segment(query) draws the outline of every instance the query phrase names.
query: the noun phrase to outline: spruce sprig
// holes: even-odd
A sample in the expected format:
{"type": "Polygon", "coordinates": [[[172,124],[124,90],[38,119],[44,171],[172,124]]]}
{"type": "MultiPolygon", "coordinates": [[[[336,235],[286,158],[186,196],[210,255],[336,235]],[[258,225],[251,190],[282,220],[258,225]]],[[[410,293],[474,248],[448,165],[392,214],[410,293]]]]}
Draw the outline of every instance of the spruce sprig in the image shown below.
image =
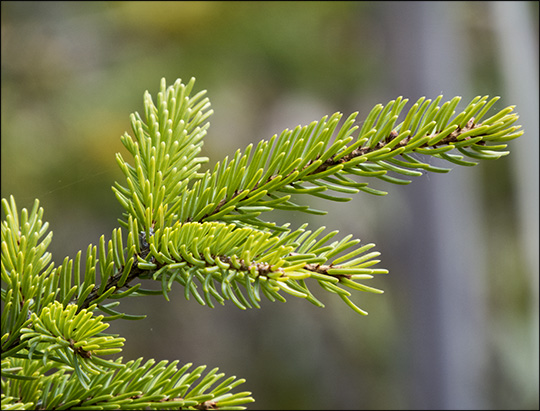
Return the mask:
{"type": "Polygon", "coordinates": [[[3,199],[1,275],[3,309],[1,318],[2,370],[2,407],[8,409],[244,409],[243,405],[253,401],[249,392],[231,393],[243,380],[218,374],[216,368],[204,374],[205,365],[188,372],[191,363],[177,369],[177,362],[127,361],[103,358],[120,352],[124,339],[105,332],[109,322],[118,319],[138,320],[145,316],[128,314],[117,309],[121,297],[161,294],[169,300],[174,282],[182,285],[184,297],[212,307],[230,301],[240,308],[260,308],[262,299],[285,302],[285,295],[302,298],[322,308],[324,304],[312,293],[312,284],[338,296],[357,313],[367,314],[350,299],[353,291],[383,292],[363,283],[388,270],[373,267],[380,262],[373,243],[362,245],[350,235],[338,239],[337,232],[319,228],[280,226],[261,217],[276,209],[326,214],[298,201],[306,194],[334,201],[350,201],[349,195],[362,191],[379,196],[387,193],[367,185],[372,176],[396,184],[407,184],[424,172],[448,173],[449,168],[436,167],[418,158],[433,156],[457,165],[472,166],[479,160],[496,159],[508,154],[505,143],[522,135],[513,106],[491,113],[498,98],[476,97],[458,114],[459,96],[441,104],[442,95],[432,100],[422,97],[405,111],[407,100],[401,97],[384,105],[376,105],[359,127],[356,123],[357,112],[344,119],[340,112],[251,145],[203,172],[199,169],[209,159],[200,155],[212,111],[204,90],[193,95],[194,78],[184,85],[179,79],[170,87],[162,79],[156,105],[148,91],[144,99],[145,120],[137,112],[131,116],[133,137],[126,133],[120,138],[132,158],[127,161],[118,153],[116,159],[127,180],[114,184],[113,190],[125,213],[108,240],[102,235],[97,246],[89,244],[84,259],[81,251],[55,268],[47,249],[52,237],[37,199],[31,210],[18,210],[14,198],[3,199]],[[161,291],[142,289],[141,279],[160,281],[161,291]]]}
{"type": "MultiPolygon", "coordinates": [[[[401,97],[384,105],[376,105],[360,127],[355,124],[358,113],[353,113],[341,123],[341,112],[281,133],[226,158],[204,173],[197,172],[206,157],[197,157],[208,127],[209,103],[203,91],[189,98],[194,82],[192,78],[186,87],[179,81],[169,88],[163,79],[156,106],[147,92],[145,99],[146,123],[137,114],[132,116],[135,139],[126,134],[122,141],[134,156],[135,166],[131,166],[119,156],[117,160],[127,176],[128,188],[118,185],[114,188],[130,222],[120,221],[126,228],[138,223],[146,245],[137,255],[137,268],[150,271],[155,280],[161,281],[163,294],[167,297],[174,282],[182,284],[186,298],[193,296],[201,305],[231,300],[240,308],[259,307],[261,293],[271,300],[285,301],[281,292],[303,298],[317,305],[323,306],[308,289],[306,280],[313,279],[327,291],[337,294],[359,313],[366,314],[349,300],[350,293],[343,288],[375,292],[382,292],[357,282],[387,270],[366,268],[379,262],[375,252],[350,260],[329,261],[319,249],[312,253],[296,253],[296,240],[306,227],[291,231],[288,225],[280,226],[261,218],[261,214],[276,209],[326,214],[296,200],[303,193],[335,201],[350,201],[348,195],[362,191],[378,195],[386,194],[358,178],[375,177],[395,184],[409,184],[411,176],[419,176],[425,171],[444,173],[450,170],[418,160],[417,154],[440,158],[459,165],[475,165],[476,161],[464,160],[495,159],[507,154],[505,142],[520,136],[523,132],[514,124],[518,117],[510,106],[483,120],[499,98],[475,97],[457,116],[455,111],[461,99],[457,97],[441,104],[442,95],[432,101],[422,97],[406,112],[407,99],[401,97]],[[217,243],[230,245],[227,252],[216,248],[217,243]],[[244,250],[234,246],[236,240],[248,245],[244,250]],[[180,138],[178,144],[171,143],[171,135],[180,138]]],[[[347,250],[357,244],[356,240],[326,244],[355,256],[362,252],[347,250]]],[[[131,238],[137,238],[137,232],[131,229],[131,238]]]]}

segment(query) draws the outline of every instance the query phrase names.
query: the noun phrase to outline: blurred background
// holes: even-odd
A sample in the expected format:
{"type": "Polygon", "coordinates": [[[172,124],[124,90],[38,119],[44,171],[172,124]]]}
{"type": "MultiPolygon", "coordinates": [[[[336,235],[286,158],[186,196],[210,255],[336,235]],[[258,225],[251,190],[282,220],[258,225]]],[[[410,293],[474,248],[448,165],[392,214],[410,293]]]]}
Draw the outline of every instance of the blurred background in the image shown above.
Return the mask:
{"type": "Polygon", "coordinates": [[[210,166],[235,150],[338,111],[364,118],[373,106],[403,95],[413,102],[422,96],[464,96],[460,108],[477,95],[502,96],[493,110],[516,104],[525,135],[509,144],[510,156],[467,169],[456,167],[447,175],[424,174],[405,187],[372,180],[372,186],[390,192],[383,198],[359,192],[350,203],[335,203],[306,197],[301,199],[329,215],[269,214],[267,220],[340,229],[340,235],[352,234],[382,252],[380,266],[391,271],[368,284],[386,290],[384,295],[358,293],[353,300],[371,314],[360,318],[337,297],[312,288],[328,307],[321,309],[291,296],[286,304],[263,302],[263,309],[242,311],[231,303],[212,309],[185,300],[179,285],[168,303],[162,297],[122,300],[121,308],[132,314],[148,313],[146,321],[114,321],[110,329],[127,338],[123,358],[155,358],[202,364],[248,380],[238,389],[251,391],[256,400],[249,409],[538,409],[538,210],[538,2],[344,2],[1,2],[1,96],[1,197],[15,196],[19,208],[30,207],[38,197],[55,236],[50,249],[57,264],[112,232],[122,211],[110,188],[115,180],[124,181],[113,157],[117,151],[127,155],[118,137],[130,128],[129,113],[142,110],[143,92],[157,93],[162,76],[170,83],[197,77],[196,90],[207,89],[214,111],[202,155],[210,157],[210,166]]]}

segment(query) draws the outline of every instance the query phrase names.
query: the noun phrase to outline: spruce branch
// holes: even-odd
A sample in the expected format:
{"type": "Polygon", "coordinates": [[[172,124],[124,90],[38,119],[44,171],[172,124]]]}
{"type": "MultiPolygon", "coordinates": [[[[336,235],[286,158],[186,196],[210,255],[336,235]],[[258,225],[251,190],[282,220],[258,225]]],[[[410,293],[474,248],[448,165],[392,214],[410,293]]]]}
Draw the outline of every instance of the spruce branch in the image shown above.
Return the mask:
{"type": "Polygon", "coordinates": [[[227,378],[215,368],[206,373],[206,366],[200,366],[190,370],[193,364],[189,363],[180,368],[177,367],[178,361],[162,361],[158,363],[151,359],[144,362],[141,358],[122,364],[122,357],[110,363],[109,369],[94,375],[90,389],[85,388],[77,378],[72,378],[67,369],[59,369],[53,374],[36,378],[40,373],[47,370],[41,360],[33,360],[14,358],[12,363],[16,369],[20,369],[22,375],[34,375],[33,379],[10,379],[11,384],[2,384],[2,409],[35,409],[42,410],[65,409],[77,410],[128,409],[163,409],[168,410],[177,409],[246,409],[241,405],[250,403],[254,401],[249,392],[230,393],[245,381],[232,376],[227,378]]]}
{"type": "MultiPolygon", "coordinates": [[[[129,188],[116,184],[113,188],[126,213],[127,220],[120,223],[129,230],[130,245],[125,249],[116,241],[109,243],[108,254],[102,237],[100,244],[101,286],[96,286],[79,301],[79,309],[115,296],[138,295],[150,292],[125,285],[138,278],[152,278],[161,282],[163,295],[167,298],[174,281],[182,284],[186,299],[192,296],[200,303],[213,307],[212,299],[222,303],[229,298],[240,308],[259,307],[260,291],[271,300],[285,301],[279,292],[284,292],[322,305],[307,289],[305,278],[317,279],[324,289],[348,297],[341,288],[329,287],[337,279],[340,285],[368,291],[377,291],[348,278],[347,270],[367,270],[363,267],[314,265],[307,257],[294,256],[295,265],[290,262],[295,245],[293,241],[283,244],[280,250],[273,249],[268,239],[278,239],[280,232],[291,234],[291,229],[259,219],[262,213],[275,209],[294,210],[317,214],[326,213],[291,201],[293,196],[308,194],[335,201],[350,201],[348,197],[327,194],[328,189],[345,195],[363,191],[378,195],[387,194],[356,180],[360,177],[374,177],[397,184],[408,184],[411,180],[398,178],[388,173],[417,176],[424,171],[449,172],[448,168],[437,167],[413,157],[412,153],[441,158],[459,165],[476,165],[449,151],[456,150],[474,159],[495,159],[507,154],[504,142],[520,136],[519,126],[511,126],[518,119],[510,106],[481,121],[499,98],[477,97],[455,116],[460,97],[441,104],[442,95],[432,101],[422,97],[405,113],[406,100],[401,97],[385,105],[376,105],[360,127],[355,125],[357,113],[353,113],[340,125],[342,115],[338,113],[294,130],[285,130],[279,135],[253,145],[216,164],[213,170],[201,174],[195,172],[207,158],[197,157],[208,125],[209,102],[202,92],[189,96],[195,82],[193,78],[186,86],[179,81],[169,88],[162,79],[157,106],[147,92],[145,96],[146,123],[137,113],[131,116],[135,140],[126,133],[121,139],[135,159],[135,166],[131,166],[118,154],[117,160],[125,174],[129,188]],[[235,239],[249,240],[247,250],[229,249],[227,254],[213,249],[214,244],[200,239],[213,239],[215,234],[223,244],[234,244],[235,239]],[[255,245],[270,252],[258,256],[249,248],[255,245]],[[265,261],[266,255],[279,256],[277,261],[265,261]],[[211,234],[204,227],[213,222],[211,234]],[[200,234],[183,235],[200,229],[200,234]],[[193,282],[198,280],[202,291],[193,282]],[[170,241],[178,236],[182,241],[170,241]],[[214,280],[222,286],[215,288],[214,280]]],[[[381,268],[361,273],[364,280],[373,274],[387,272],[381,268]]],[[[123,315],[106,306],[107,313],[117,317],[123,315]]]]}
{"type": "Polygon", "coordinates": [[[388,171],[408,176],[422,176],[422,171],[449,172],[448,168],[436,167],[412,157],[413,153],[440,158],[459,165],[475,166],[476,162],[463,160],[466,155],[474,160],[499,158],[509,153],[504,143],[523,134],[519,126],[511,126],[519,117],[512,113],[514,106],[507,107],[486,120],[481,119],[499,98],[478,97],[472,100],[463,111],[454,117],[454,110],[460,101],[459,96],[439,106],[442,95],[433,101],[420,98],[405,115],[405,121],[397,123],[407,100],[400,98],[383,106],[378,104],[367,117],[357,136],[352,136],[359,127],[354,125],[357,113],[350,115],[337,132],[337,126],[342,116],[339,112],[306,126],[284,131],[279,137],[275,136],[268,142],[262,140],[254,151],[250,144],[243,154],[238,150],[232,160],[225,159],[222,164],[218,163],[212,173],[207,172],[183,197],[188,205],[177,217],[182,221],[208,221],[225,219],[262,228],[269,226],[257,218],[262,213],[277,208],[319,214],[326,213],[289,201],[294,194],[308,194],[336,201],[349,201],[350,198],[325,194],[327,190],[351,194],[361,191],[383,196],[386,192],[368,187],[368,183],[355,181],[351,176],[374,177],[396,184],[407,184],[412,181],[388,175],[388,171]],[[465,156],[449,152],[455,149],[465,156]],[[218,188],[211,193],[209,187],[218,188]]]}
{"type": "Polygon", "coordinates": [[[124,338],[104,333],[110,321],[118,319],[142,319],[145,315],[131,315],[117,310],[120,298],[158,294],[168,299],[174,283],[182,285],[185,297],[211,307],[230,301],[242,309],[259,307],[263,298],[285,302],[285,295],[304,299],[322,308],[323,304],[312,292],[312,284],[339,297],[358,314],[368,314],[351,300],[352,291],[383,293],[363,283],[388,270],[375,267],[380,261],[372,243],[362,245],[350,235],[339,239],[336,231],[325,232],[325,226],[310,231],[305,224],[297,229],[263,220],[260,215],[278,208],[322,215],[326,213],[296,202],[304,193],[334,201],[349,201],[348,195],[362,191],[377,195],[387,194],[358,179],[376,178],[396,184],[410,184],[409,177],[421,175],[424,171],[444,173],[450,170],[418,160],[418,155],[439,158],[461,166],[474,166],[477,160],[496,159],[508,154],[505,143],[522,135],[512,105],[484,119],[499,98],[476,97],[456,116],[459,96],[441,104],[442,95],[432,101],[422,97],[406,112],[407,100],[401,97],[384,105],[376,105],[360,126],[355,124],[358,112],[343,120],[340,112],[288,131],[234,153],[203,174],[198,171],[208,158],[199,156],[212,112],[204,91],[191,95],[195,79],[184,84],[179,80],[169,87],[162,79],[156,105],[148,92],[144,95],[144,120],[137,112],[131,116],[133,137],[126,133],[120,138],[132,158],[132,165],[119,154],[115,158],[125,176],[125,184],[114,183],[113,190],[125,213],[108,241],[103,235],[96,246],[89,244],[84,259],[80,250],[73,260],[67,257],[55,268],[47,249],[52,238],[37,199],[31,210],[18,211],[14,198],[3,199],[1,275],[2,283],[2,405],[9,408],[40,409],[243,409],[243,405],[253,401],[249,392],[230,393],[245,380],[218,374],[215,368],[204,375],[205,365],[189,372],[190,363],[177,370],[175,362],[107,360],[101,356],[120,353],[124,338]],[[155,291],[141,288],[143,278],[161,282],[161,290],[155,291]]]}
{"type": "MultiPolygon", "coordinates": [[[[155,106],[150,94],[146,91],[144,101],[146,123],[137,112],[130,116],[135,139],[126,133],[120,140],[134,158],[134,166],[129,165],[118,152],[116,159],[126,178],[128,188],[116,183],[113,189],[120,203],[126,210],[126,216],[132,215],[149,227],[155,219],[155,214],[160,209],[166,209],[168,220],[179,204],[179,195],[187,186],[190,181],[201,177],[197,171],[203,163],[208,162],[208,157],[196,157],[200,151],[209,125],[206,120],[212,113],[208,98],[202,98],[206,91],[200,92],[193,96],[189,95],[196,79],[192,78],[186,86],[179,80],[171,87],[166,87],[165,79],[162,79],[160,92],[155,106]]],[[[127,222],[121,221],[124,227],[127,222]]]]}

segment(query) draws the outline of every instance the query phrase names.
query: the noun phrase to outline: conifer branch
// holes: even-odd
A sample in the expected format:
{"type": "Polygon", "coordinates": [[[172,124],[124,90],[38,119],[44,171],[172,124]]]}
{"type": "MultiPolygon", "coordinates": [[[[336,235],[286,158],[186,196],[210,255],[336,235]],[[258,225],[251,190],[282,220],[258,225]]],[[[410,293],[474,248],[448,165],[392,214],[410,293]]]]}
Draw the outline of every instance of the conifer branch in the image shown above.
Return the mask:
{"type": "Polygon", "coordinates": [[[55,267],[47,250],[52,238],[37,199],[31,210],[18,211],[14,198],[3,199],[2,242],[2,404],[29,409],[103,409],[107,408],[190,409],[239,409],[253,400],[248,392],[231,393],[244,379],[225,378],[214,369],[203,375],[204,365],[188,373],[191,363],[177,370],[175,362],[106,360],[103,356],[120,353],[124,339],[104,332],[114,319],[142,319],[145,315],[132,315],[118,311],[119,299],[131,296],[162,294],[167,300],[175,282],[182,286],[185,298],[212,307],[230,301],[241,309],[260,308],[261,298],[285,302],[285,295],[303,298],[320,307],[324,306],[309,288],[315,284],[338,297],[359,314],[368,314],[351,301],[351,291],[383,292],[363,283],[388,270],[377,268],[379,254],[350,235],[336,240],[338,231],[325,232],[325,226],[312,231],[304,225],[296,229],[262,220],[260,214],[277,209],[322,214],[326,212],[291,201],[303,193],[335,201],[349,201],[344,195],[360,192],[385,195],[357,178],[377,178],[400,185],[411,182],[394,175],[419,176],[424,171],[441,173],[450,170],[418,160],[417,153],[465,166],[476,165],[476,160],[497,159],[507,154],[505,143],[522,135],[512,105],[484,119],[499,98],[477,97],[456,115],[459,97],[441,104],[442,95],[433,101],[420,98],[408,111],[404,111],[407,100],[400,97],[384,106],[376,105],[359,128],[355,123],[357,113],[351,114],[340,126],[341,113],[283,132],[216,163],[212,171],[198,172],[208,158],[199,156],[212,111],[204,91],[193,95],[194,78],[185,85],[179,80],[168,88],[163,78],[155,105],[148,91],[144,96],[145,120],[137,112],[131,116],[134,138],[127,133],[120,139],[132,157],[132,165],[119,154],[115,158],[126,178],[125,184],[114,183],[113,191],[126,212],[109,240],[102,236],[97,246],[89,245],[84,259],[80,250],[74,259],[66,257],[61,266],[55,267]],[[151,279],[162,284],[159,291],[141,289],[141,279],[151,279]]]}
{"type": "Polygon", "coordinates": [[[323,194],[327,190],[353,194],[361,190],[372,194],[383,195],[387,193],[368,187],[367,183],[354,181],[350,176],[374,177],[398,184],[407,184],[412,181],[389,176],[389,172],[418,177],[424,171],[447,172],[451,169],[432,166],[411,157],[411,153],[437,157],[459,165],[473,165],[477,163],[463,160],[463,156],[448,153],[454,149],[473,159],[496,159],[507,154],[505,142],[523,135],[518,126],[512,126],[519,116],[512,114],[512,106],[481,122],[482,118],[499,98],[477,97],[460,113],[451,119],[460,98],[455,98],[439,107],[442,96],[434,100],[419,99],[405,116],[405,120],[398,124],[397,120],[407,101],[400,98],[383,106],[377,105],[368,116],[357,138],[351,136],[358,128],[354,123],[357,113],[353,113],[344,123],[330,145],[330,139],[336,131],[341,114],[336,112],[330,119],[325,118],[306,127],[298,127],[293,131],[285,130],[279,137],[275,136],[268,142],[262,141],[254,151],[250,144],[243,155],[238,150],[232,161],[216,165],[213,173],[207,173],[183,198],[191,204],[200,198],[194,211],[190,208],[191,216],[181,212],[178,219],[188,221],[206,221],[226,219],[263,228],[269,226],[256,218],[263,212],[277,208],[323,214],[324,212],[290,202],[291,195],[308,194],[336,201],[349,201],[346,197],[323,194]],[[219,193],[219,187],[227,187],[221,197],[201,197],[202,191],[210,185],[217,187],[214,193],[219,193]],[[246,178],[233,180],[230,176],[240,169],[245,173],[246,178]]]}

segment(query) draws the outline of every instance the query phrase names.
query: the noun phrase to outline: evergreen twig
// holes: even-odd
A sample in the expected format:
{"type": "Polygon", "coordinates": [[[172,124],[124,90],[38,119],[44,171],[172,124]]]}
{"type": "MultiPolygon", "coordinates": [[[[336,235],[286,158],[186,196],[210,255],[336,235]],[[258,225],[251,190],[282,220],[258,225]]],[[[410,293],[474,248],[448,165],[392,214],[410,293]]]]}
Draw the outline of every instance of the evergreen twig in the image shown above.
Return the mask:
{"type": "Polygon", "coordinates": [[[37,199],[31,210],[18,210],[14,197],[3,200],[1,276],[3,309],[1,320],[2,368],[2,409],[241,409],[253,400],[249,392],[232,392],[245,381],[200,366],[189,372],[191,363],[178,369],[176,362],[106,360],[104,356],[120,353],[125,339],[105,332],[111,320],[145,318],[117,311],[118,299],[130,296],[161,294],[168,300],[173,282],[182,285],[185,297],[209,306],[229,300],[242,309],[259,308],[262,298],[285,302],[284,293],[324,307],[309,288],[314,284],[339,297],[358,314],[368,314],[350,300],[353,291],[383,292],[363,283],[388,270],[377,268],[379,252],[371,251],[375,244],[359,245],[360,241],[349,236],[337,240],[338,231],[325,232],[325,226],[310,231],[305,224],[297,229],[263,220],[261,215],[277,208],[324,215],[324,211],[295,203],[305,193],[335,201],[349,201],[345,195],[362,191],[377,195],[387,194],[358,179],[377,178],[400,185],[411,181],[394,175],[417,176],[425,172],[449,172],[448,168],[437,167],[419,160],[417,154],[439,158],[460,166],[476,165],[476,160],[497,159],[507,154],[506,142],[522,135],[512,105],[483,120],[499,98],[477,97],[456,115],[459,97],[441,104],[442,95],[432,101],[421,98],[405,113],[406,100],[400,97],[384,106],[378,104],[367,116],[361,128],[355,125],[355,112],[338,127],[343,116],[339,113],[282,133],[236,153],[202,174],[198,170],[209,159],[199,156],[212,112],[204,91],[192,95],[194,79],[183,85],[180,79],[168,88],[164,79],[155,105],[149,93],[145,95],[145,121],[137,112],[131,116],[134,138],[127,133],[120,139],[132,157],[132,165],[118,153],[116,159],[126,178],[125,184],[115,183],[113,191],[126,212],[108,242],[103,235],[97,246],[89,245],[84,260],[80,250],[74,259],[66,258],[61,266],[55,267],[47,250],[52,238],[37,199]],[[161,282],[161,291],[141,289],[142,278],[161,282]]]}

